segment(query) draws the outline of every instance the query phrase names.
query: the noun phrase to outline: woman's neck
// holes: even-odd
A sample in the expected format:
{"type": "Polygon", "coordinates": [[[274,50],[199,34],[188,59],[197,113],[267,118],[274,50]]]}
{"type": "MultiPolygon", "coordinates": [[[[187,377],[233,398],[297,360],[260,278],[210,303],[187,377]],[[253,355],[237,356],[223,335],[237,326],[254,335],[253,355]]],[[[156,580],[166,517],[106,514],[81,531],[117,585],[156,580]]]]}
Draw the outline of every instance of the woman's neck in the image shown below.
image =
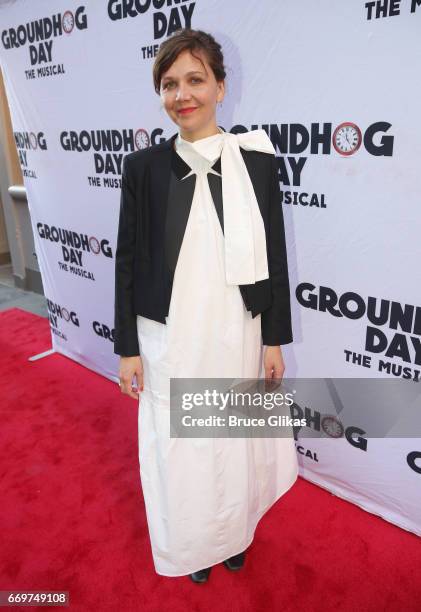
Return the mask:
{"type": "Polygon", "coordinates": [[[184,132],[180,129],[180,137],[189,142],[194,142],[197,140],[209,137],[217,134],[221,132],[221,131],[217,125],[215,125],[210,128],[199,132],[184,132]]]}

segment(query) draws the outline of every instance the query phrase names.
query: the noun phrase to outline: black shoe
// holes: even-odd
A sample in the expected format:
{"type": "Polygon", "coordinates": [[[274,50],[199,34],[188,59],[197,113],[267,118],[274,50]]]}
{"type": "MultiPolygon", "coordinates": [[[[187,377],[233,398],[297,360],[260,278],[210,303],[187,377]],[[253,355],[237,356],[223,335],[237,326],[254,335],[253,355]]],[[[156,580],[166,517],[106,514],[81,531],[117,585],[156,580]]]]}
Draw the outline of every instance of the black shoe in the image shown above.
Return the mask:
{"type": "Polygon", "coordinates": [[[226,567],[232,571],[236,571],[242,568],[244,564],[245,558],[245,551],[243,552],[238,554],[231,557],[224,561],[223,562],[224,566],[226,567]]]}
{"type": "Polygon", "coordinates": [[[210,568],[203,569],[193,573],[189,574],[189,575],[193,582],[198,583],[202,583],[207,582],[211,570],[211,566],[210,568]]]}

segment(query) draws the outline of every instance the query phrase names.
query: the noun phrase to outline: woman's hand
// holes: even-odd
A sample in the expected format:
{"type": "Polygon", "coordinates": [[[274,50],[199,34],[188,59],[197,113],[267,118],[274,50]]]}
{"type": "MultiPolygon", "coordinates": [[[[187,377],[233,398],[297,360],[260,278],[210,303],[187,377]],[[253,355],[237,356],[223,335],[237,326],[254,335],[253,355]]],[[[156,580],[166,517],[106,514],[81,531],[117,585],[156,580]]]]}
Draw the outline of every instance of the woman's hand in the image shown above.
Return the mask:
{"type": "Polygon", "coordinates": [[[143,388],[143,364],[140,356],[125,357],[121,356],[120,359],[119,376],[121,392],[128,395],[134,399],[139,399],[139,395],[143,388]],[[136,392],[132,390],[132,385],[133,377],[135,377],[137,383],[138,391],[136,392]]]}
{"type": "Polygon", "coordinates": [[[269,380],[273,378],[281,380],[285,371],[285,367],[281,350],[281,346],[267,346],[265,350],[264,359],[265,379],[269,380]]]}

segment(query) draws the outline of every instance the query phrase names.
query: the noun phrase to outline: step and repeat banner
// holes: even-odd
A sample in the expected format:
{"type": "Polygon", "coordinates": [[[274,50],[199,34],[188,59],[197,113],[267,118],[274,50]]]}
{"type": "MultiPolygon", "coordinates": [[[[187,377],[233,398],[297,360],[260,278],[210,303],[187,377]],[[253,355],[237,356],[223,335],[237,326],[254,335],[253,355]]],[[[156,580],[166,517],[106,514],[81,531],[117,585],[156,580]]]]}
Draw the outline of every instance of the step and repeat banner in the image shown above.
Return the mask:
{"type": "MultiPolygon", "coordinates": [[[[325,380],[329,415],[312,395],[300,409],[309,419],[308,429],[325,434],[317,438],[299,434],[296,443],[301,476],[421,536],[421,436],[417,428],[402,437],[369,437],[361,422],[342,423],[338,406],[363,406],[366,399],[358,379],[393,379],[419,395],[421,375],[421,165],[421,83],[418,75],[421,50],[421,5],[413,0],[389,2],[285,0],[241,1],[94,0],[83,5],[75,0],[0,1],[0,60],[25,184],[55,350],[116,382],[119,357],[113,353],[114,273],[123,156],[171,137],[178,130],[164,112],[152,84],[152,64],[160,43],[181,26],[210,31],[223,46],[227,72],[225,100],[218,111],[218,125],[231,132],[265,128],[277,150],[290,271],[294,343],[283,348],[287,376],[325,380]],[[342,394],[334,379],[356,379],[353,393],[342,394]]],[[[397,395],[393,404],[394,424],[407,406],[397,395]]],[[[383,405],[381,393],[369,399],[374,406],[383,405]]]]}

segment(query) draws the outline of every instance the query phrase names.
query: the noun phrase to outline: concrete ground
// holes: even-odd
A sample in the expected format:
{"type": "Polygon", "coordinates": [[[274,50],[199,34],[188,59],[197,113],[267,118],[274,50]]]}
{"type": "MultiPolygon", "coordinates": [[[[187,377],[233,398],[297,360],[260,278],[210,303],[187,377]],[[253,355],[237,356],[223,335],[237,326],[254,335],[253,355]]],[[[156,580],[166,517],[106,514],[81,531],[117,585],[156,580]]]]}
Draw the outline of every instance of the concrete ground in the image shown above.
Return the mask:
{"type": "Polygon", "coordinates": [[[13,307],[17,307],[41,316],[47,317],[48,315],[45,296],[39,294],[15,288],[12,273],[12,265],[0,265],[0,312],[13,307]]]}

